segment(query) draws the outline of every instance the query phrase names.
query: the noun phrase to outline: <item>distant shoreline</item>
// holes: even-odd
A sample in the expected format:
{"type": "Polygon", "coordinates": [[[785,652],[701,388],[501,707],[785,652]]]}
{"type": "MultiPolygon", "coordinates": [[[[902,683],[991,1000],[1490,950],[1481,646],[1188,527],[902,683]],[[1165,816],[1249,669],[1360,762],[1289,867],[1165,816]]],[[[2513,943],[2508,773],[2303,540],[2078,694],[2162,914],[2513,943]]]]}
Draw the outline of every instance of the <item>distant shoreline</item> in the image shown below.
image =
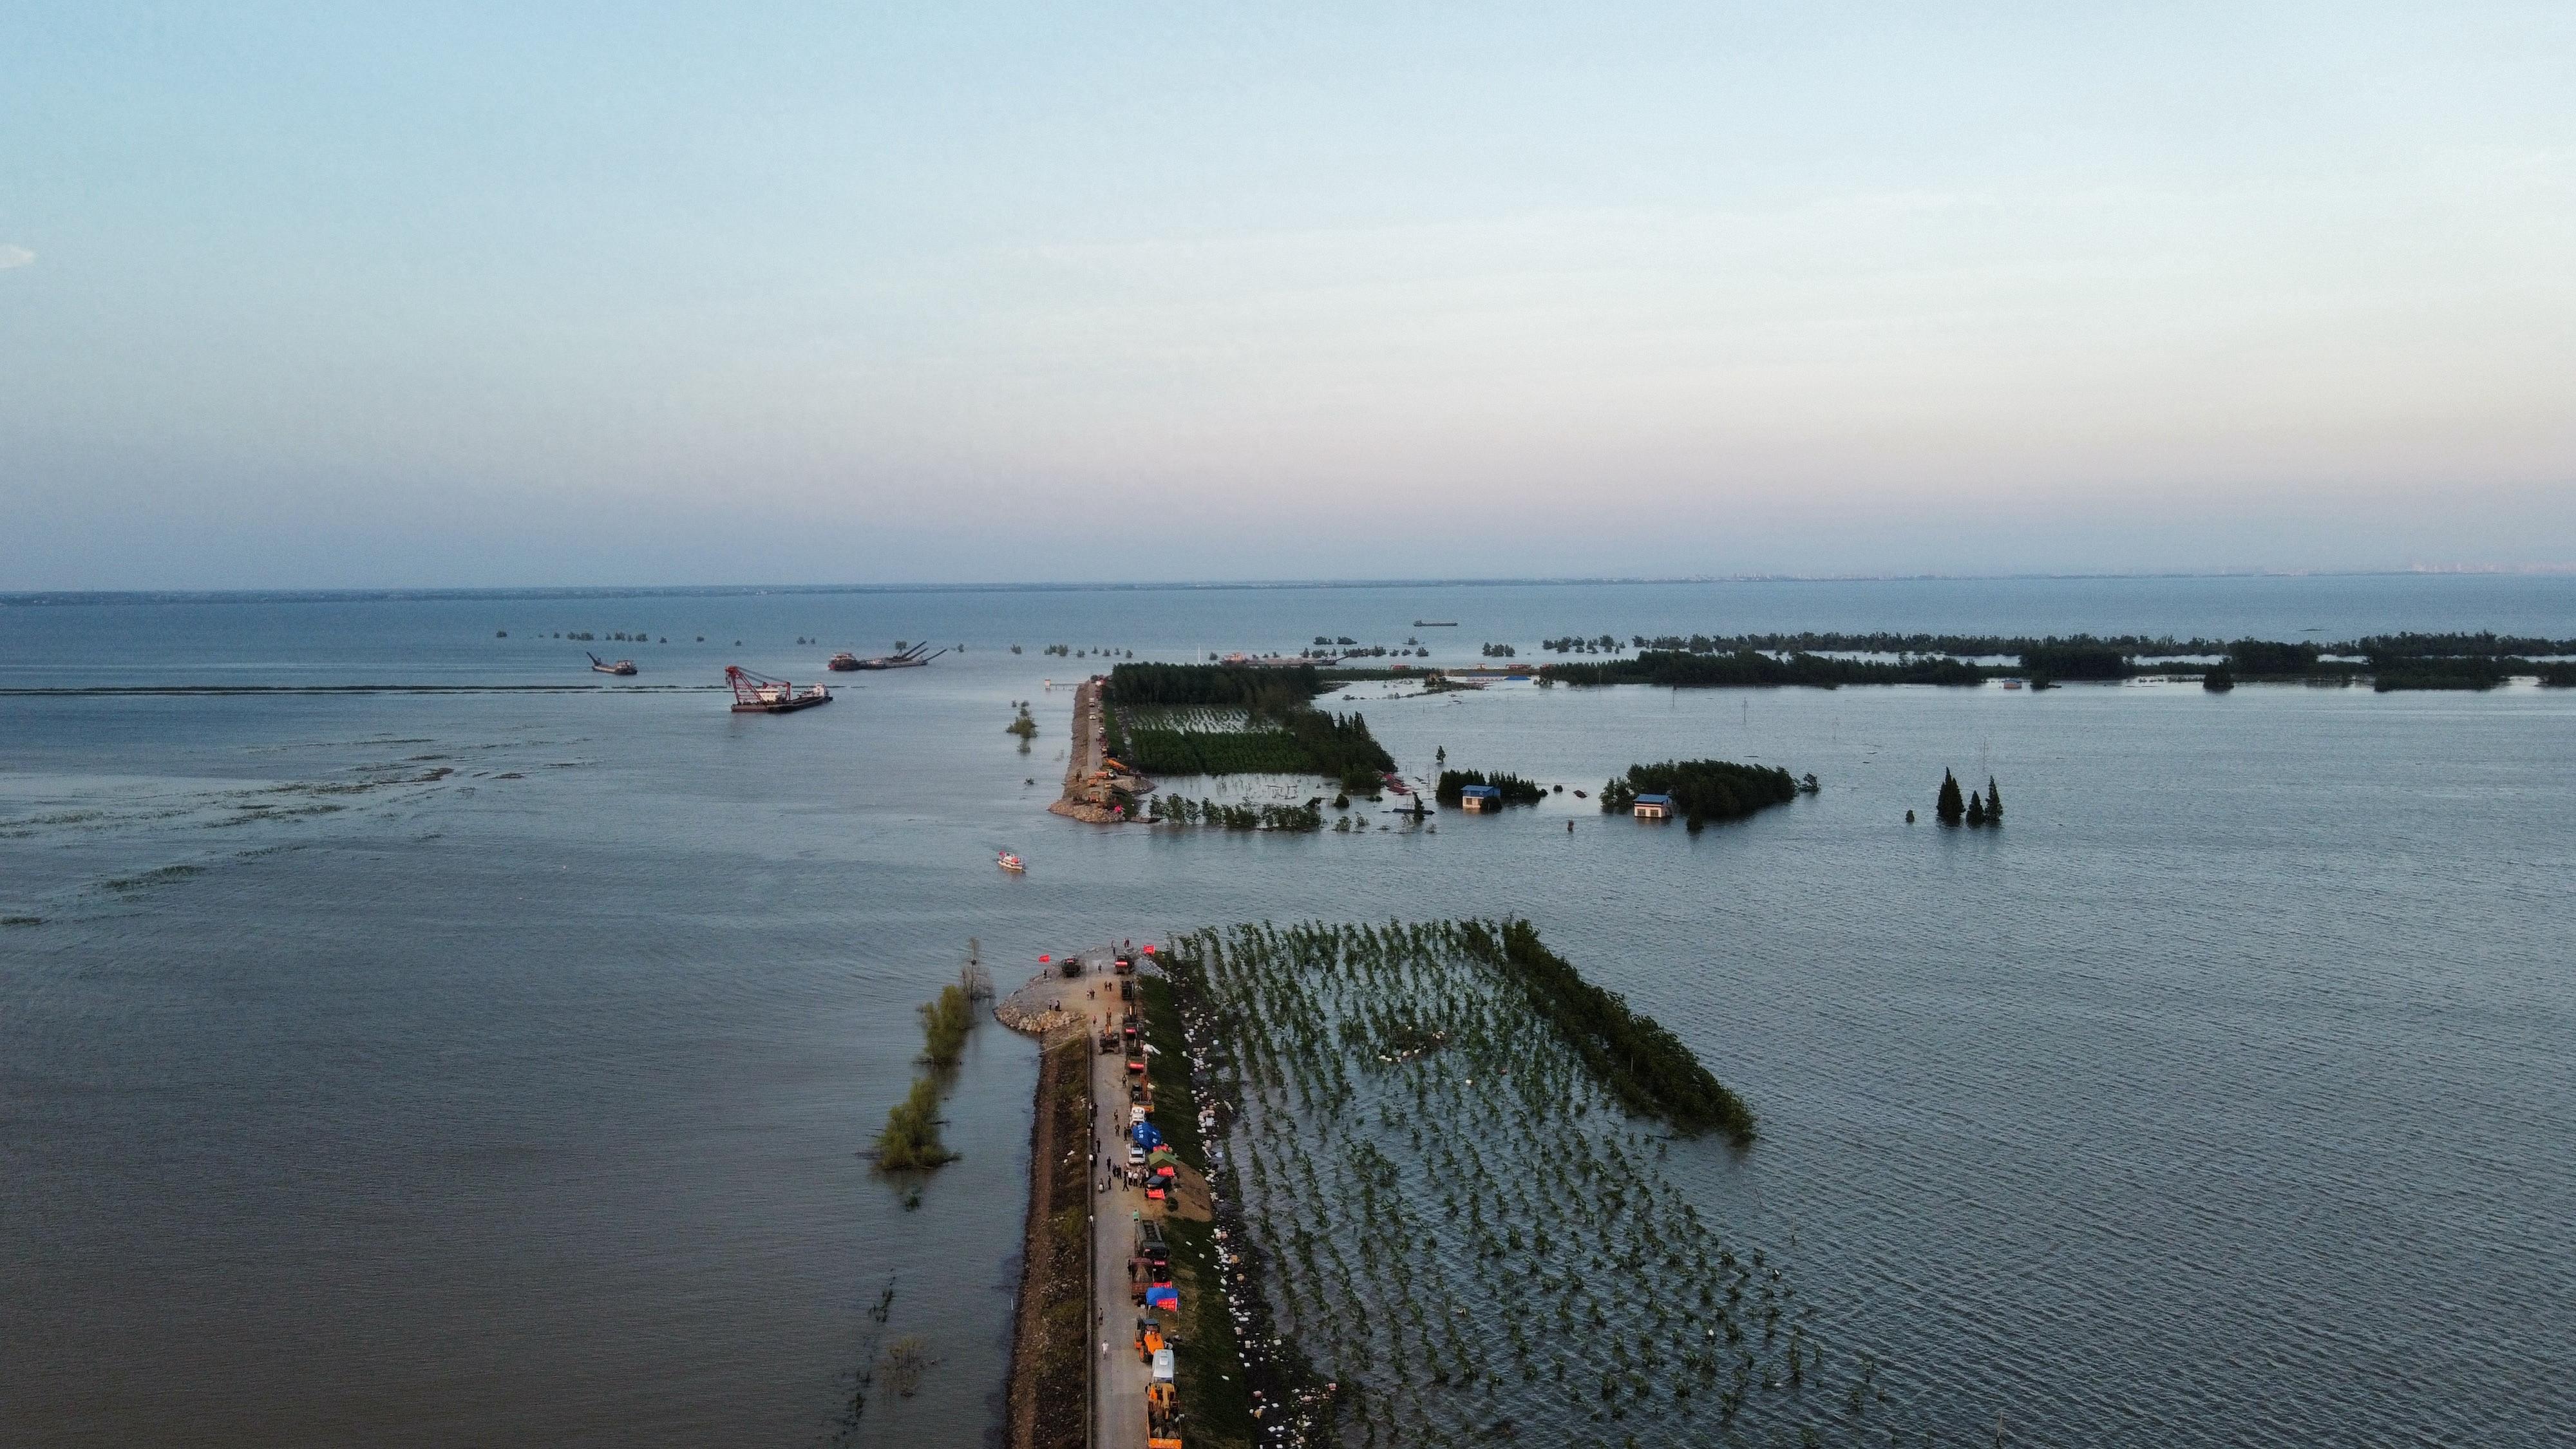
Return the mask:
{"type": "Polygon", "coordinates": [[[541,586],[418,588],[141,590],[27,590],[0,592],[0,607],[246,602],[298,603],[728,597],[790,595],[1266,591],[1514,587],[1666,586],[1696,584],[1812,584],[2403,578],[2576,578],[2576,563],[2480,568],[2281,569],[2036,572],[1992,574],[1747,574],[1675,576],[1497,577],[1204,581],[1050,581],[1028,582],[541,586]]]}

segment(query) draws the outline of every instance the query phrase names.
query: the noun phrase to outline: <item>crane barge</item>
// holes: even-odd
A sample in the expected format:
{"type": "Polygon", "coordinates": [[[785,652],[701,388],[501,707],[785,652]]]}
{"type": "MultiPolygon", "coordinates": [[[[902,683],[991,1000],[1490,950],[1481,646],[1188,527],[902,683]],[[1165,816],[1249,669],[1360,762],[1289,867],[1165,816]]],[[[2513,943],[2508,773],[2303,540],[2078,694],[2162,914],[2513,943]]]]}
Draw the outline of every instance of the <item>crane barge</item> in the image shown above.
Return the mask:
{"type": "Polygon", "coordinates": [[[846,652],[832,656],[826,667],[836,671],[875,671],[924,666],[950,650],[946,649],[925,653],[930,648],[928,640],[901,648],[896,654],[860,659],[846,652]]]}
{"type": "Polygon", "coordinates": [[[735,666],[727,666],[726,678],[734,694],[731,712],[785,713],[830,703],[833,698],[828,687],[813,683],[800,692],[788,680],[767,678],[735,666]]]}

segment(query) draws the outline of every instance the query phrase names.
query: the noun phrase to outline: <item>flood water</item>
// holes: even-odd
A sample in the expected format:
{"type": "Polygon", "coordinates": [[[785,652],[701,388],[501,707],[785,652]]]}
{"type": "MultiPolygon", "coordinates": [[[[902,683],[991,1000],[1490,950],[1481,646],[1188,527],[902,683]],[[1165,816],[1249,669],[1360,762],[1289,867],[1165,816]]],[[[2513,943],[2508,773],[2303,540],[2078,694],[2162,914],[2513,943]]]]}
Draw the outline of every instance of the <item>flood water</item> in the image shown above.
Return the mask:
{"type": "Polygon", "coordinates": [[[1049,817],[1073,680],[1101,663],[1041,655],[1054,642],[1162,657],[1421,636],[1444,663],[1562,633],[1900,629],[2345,637],[2398,627],[2576,635],[2576,579],[2404,578],[60,601],[0,605],[0,687],[567,684],[567,693],[0,694],[0,916],[0,997],[0,1442],[40,1444],[984,1444],[994,1439],[1023,1191],[1033,1051],[988,1024],[956,1080],[945,1168],[912,1210],[859,1156],[911,1074],[916,1005],[954,977],[972,936],[1006,986],[1047,951],[1232,921],[1526,914],[1561,953],[1677,1030],[1763,1117],[1753,1153],[1677,1147],[1663,1167],[1728,1234],[1789,1258],[1833,1343],[1876,1355],[1889,1392],[1948,1441],[2064,1444],[2557,1443],[2576,1416],[2576,997],[2566,943],[2576,936],[2576,693],[2390,694],[2291,686],[1705,692],[1533,689],[1353,703],[1410,773],[1447,759],[1568,786],[1541,808],[1349,836],[1100,830],[1049,817]],[[1570,796],[1634,762],[1711,754],[1816,772],[1822,794],[1700,835],[1597,815],[1570,796]],[[637,659],[639,686],[712,684],[726,661],[805,681],[829,651],[925,637],[968,646],[925,670],[855,676],[829,709],[736,719],[713,692],[596,689],[581,649],[637,659]],[[934,1362],[915,1396],[853,1396],[873,1335],[919,1334],[934,1362]],[[2005,830],[1939,831],[1927,810],[1944,767],[2001,785],[2005,830]],[[1046,728],[1030,752],[1002,731],[1022,698],[1046,728]],[[571,630],[644,632],[669,644],[562,642],[571,630]]]}

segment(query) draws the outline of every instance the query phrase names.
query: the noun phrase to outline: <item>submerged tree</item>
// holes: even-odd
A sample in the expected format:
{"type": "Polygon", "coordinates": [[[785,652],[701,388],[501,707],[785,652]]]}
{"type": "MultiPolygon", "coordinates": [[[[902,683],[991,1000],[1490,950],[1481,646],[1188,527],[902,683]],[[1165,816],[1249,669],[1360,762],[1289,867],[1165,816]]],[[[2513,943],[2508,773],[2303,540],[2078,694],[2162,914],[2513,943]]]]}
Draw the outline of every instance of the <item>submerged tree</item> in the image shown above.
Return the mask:
{"type": "Polygon", "coordinates": [[[1940,788],[1936,803],[1936,816],[1941,824],[1954,826],[1960,823],[1966,810],[1961,788],[1951,771],[1945,769],[1944,780],[1940,788]]]}
{"type": "Polygon", "coordinates": [[[1982,796],[1970,792],[1966,797],[1966,807],[1965,822],[1969,827],[1981,827],[1988,822],[1982,796]]]}
{"type": "Polygon", "coordinates": [[[939,997],[917,1009],[924,1025],[925,1043],[924,1060],[934,1067],[945,1069],[958,1065],[964,1041],[977,1020],[968,990],[961,983],[943,987],[939,997]]]}
{"type": "Polygon", "coordinates": [[[2003,816],[2003,811],[1997,786],[1994,777],[1990,775],[1985,797],[1986,817],[1988,825],[1999,825],[2003,816]]]}

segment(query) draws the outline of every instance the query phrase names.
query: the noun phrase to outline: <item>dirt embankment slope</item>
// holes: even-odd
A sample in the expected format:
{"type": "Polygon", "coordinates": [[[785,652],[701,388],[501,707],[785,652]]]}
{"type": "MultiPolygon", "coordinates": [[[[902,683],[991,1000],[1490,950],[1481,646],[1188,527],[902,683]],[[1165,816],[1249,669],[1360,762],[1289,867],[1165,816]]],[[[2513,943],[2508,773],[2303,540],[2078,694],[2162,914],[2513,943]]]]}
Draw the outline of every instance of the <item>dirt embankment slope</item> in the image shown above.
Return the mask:
{"type": "Polygon", "coordinates": [[[1050,812],[1091,823],[1113,823],[1133,816],[1132,801],[1154,789],[1152,782],[1123,768],[1112,768],[1107,754],[1102,699],[1105,677],[1096,676],[1078,685],[1073,713],[1073,742],[1061,797],[1049,806],[1050,812]]]}
{"type": "Polygon", "coordinates": [[[1031,1148],[1030,1199],[1024,1230],[1024,1270],[1016,1306],[1005,1443],[1012,1449],[1079,1449],[1084,1444],[1090,1302],[1090,1052],[1087,1038],[1079,1032],[1057,1032],[1042,1052],[1031,1148]]]}

